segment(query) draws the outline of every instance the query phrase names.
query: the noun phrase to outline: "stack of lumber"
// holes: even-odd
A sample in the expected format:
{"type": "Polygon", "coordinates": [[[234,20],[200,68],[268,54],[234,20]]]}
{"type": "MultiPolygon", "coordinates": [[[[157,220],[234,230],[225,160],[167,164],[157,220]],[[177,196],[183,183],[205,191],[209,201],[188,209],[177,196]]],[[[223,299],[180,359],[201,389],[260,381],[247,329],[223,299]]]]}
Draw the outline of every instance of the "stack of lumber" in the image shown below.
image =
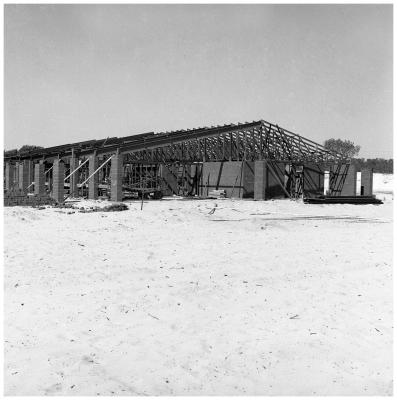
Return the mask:
{"type": "Polygon", "coordinates": [[[316,197],[308,197],[303,199],[304,203],[313,204],[383,204],[383,202],[374,196],[320,196],[316,197]]]}
{"type": "Polygon", "coordinates": [[[210,190],[208,194],[208,198],[216,198],[214,199],[225,198],[226,196],[226,191],[224,190],[210,190]]]}

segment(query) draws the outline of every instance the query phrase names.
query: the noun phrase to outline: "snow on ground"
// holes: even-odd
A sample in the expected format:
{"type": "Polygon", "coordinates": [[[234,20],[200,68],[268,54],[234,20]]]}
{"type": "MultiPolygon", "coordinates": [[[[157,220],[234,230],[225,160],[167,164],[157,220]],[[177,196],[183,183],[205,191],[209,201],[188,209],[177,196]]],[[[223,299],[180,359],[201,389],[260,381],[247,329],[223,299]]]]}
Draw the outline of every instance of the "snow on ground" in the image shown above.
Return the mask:
{"type": "Polygon", "coordinates": [[[387,200],[393,200],[394,183],[393,174],[389,174],[373,173],[373,191],[377,198],[381,199],[382,201],[387,200]]]}
{"type": "Polygon", "coordinates": [[[5,208],[5,394],[10,395],[376,395],[392,395],[392,202],[388,200],[382,205],[308,205],[287,200],[260,202],[227,199],[223,200],[177,200],[145,201],[143,211],[139,201],[129,203],[129,211],[81,213],[77,210],[48,208],[42,210],[22,207],[5,208]]]}

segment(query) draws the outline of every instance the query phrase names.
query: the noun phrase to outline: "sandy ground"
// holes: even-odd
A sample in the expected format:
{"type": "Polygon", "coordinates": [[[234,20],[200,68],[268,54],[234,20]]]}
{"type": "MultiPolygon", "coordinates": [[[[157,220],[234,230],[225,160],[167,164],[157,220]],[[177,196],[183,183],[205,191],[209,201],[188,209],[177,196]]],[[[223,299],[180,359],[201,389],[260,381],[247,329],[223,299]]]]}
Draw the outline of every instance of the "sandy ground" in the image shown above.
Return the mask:
{"type": "Polygon", "coordinates": [[[312,395],[392,395],[392,202],[389,196],[384,205],[311,205],[285,200],[261,202],[229,200],[168,200],[145,202],[141,212],[139,202],[129,203],[129,211],[82,213],[76,210],[48,208],[43,210],[19,207],[5,208],[5,365],[4,369],[5,395],[312,395]]]}

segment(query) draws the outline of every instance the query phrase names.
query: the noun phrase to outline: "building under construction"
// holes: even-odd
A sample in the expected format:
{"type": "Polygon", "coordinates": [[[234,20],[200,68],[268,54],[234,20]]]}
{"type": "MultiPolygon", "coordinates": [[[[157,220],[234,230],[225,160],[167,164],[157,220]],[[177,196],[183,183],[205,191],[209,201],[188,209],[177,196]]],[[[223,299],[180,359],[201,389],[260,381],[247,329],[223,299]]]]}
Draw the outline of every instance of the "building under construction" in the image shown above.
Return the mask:
{"type": "MultiPolygon", "coordinates": [[[[120,201],[129,196],[149,194],[153,196],[173,195],[206,197],[215,190],[224,192],[225,197],[249,198],[260,200],[282,197],[296,198],[303,196],[311,197],[324,194],[324,176],[328,182],[327,193],[332,196],[356,196],[356,172],[349,160],[339,154],[326,149],[321,145],[269,122],[261,120],[252,122],[157,133],[152,132],[124,137],[113,137],[100,140],[93,140],[22,152],[8,150],[4,155],[4,189],[10,200],[17,192],[19,197],[40,199],[49,196],[60,204],[68,197],[87,197],[92,200],[106,195],[111,201],[120,201]]],[[[372,174],[363,172],[361,182],[361,195],[372,195],[372,174]]]]}

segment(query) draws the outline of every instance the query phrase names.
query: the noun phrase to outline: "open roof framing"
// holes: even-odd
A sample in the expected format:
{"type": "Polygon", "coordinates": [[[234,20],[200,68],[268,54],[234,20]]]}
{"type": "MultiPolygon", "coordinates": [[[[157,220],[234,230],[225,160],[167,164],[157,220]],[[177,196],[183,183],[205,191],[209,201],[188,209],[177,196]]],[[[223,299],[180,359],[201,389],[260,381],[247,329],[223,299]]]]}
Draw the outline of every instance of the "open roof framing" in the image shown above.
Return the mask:
{"type": "Polygon", "coordinates": [[[4,153],[5,160],[18,160],[29,159],[34,160],[69,157],[73,153],[79,156],[87,156],[95,151],[97,155],[114,154],[117,150],[125,155],[128,162],[145,163],[220,161],[243,161],[266,160],[299,163],[313,162],[318,163],[345,163],[350,161],[339,154],[326,149],[321,145],[276,125],[263,120],[242,123],[157,133],[152,132],[124,137],[115,137],[98,140],[93,140],[22,152],[10,151],[4,153]]]}

